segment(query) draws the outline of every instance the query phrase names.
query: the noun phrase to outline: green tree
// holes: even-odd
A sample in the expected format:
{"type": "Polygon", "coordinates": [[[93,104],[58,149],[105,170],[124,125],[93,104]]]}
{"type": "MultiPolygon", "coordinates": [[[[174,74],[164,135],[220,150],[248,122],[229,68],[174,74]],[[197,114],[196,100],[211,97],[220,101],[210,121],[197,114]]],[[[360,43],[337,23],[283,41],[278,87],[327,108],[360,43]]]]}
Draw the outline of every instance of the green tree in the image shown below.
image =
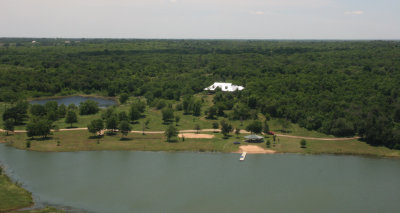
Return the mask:
{"type": "Polygon", "coordinates": [[[171,138],[176,136],[178,135],[178,131],[177,130],[173,125],[169,125],[165,131],[164,133],[167,138],[167,141],[170,142],[171,142],[171,138]]]}
{"type": "Polygon", "coordinates": [[[18,101],[15,106],[5,109],[5,110],[2,116],[4,121],[8,119],[12,119],[14,120],[14,124],[20,124],[28,117],[27,115],[27,111],[29,106],[28,102],[24,101],[18,101]]]}
{"type": "Polygon", "coordinates": [[[175,119],[176,125],[177,127],[180,120],[180,116],[176,115],[178,116],[175,116],[175,119]]]}
{"type": "Polygon", "coordinates": [[[222,119],[220,123],[221,129],[221,133],[225,136],[223,137],[227,137],[229,133],[233,131],[233,128],[231,124],[229,123],[224,119],[223,120],[222,119]]]}
{"type": "Polygon", "coordinates": [[[201,101],[195,101],[193,104],[193,115],[196,116],[200,116],[201,114],[201,105],[202,105],[201,101]]]}
{"type": "Polygon", "coordinates": [[[121,104],[125,104],[129,97],[129,95],[125,93],[124,93],[120,95],[119,100],[121,104]]]}
{"type": "Polygon", "coordinates": [[[242,103],[236,103],[233,107],[233,112],[232,117],[237,120],[239,119],[243,119],[245,120],[249,118],[250,116],[250,108],[244,104],[242,103]]]}
{"type": "Polygon", "coordinates": [[[106,121],[106,128],[111,130],[113,133],[115,129],[118,129],[118,120],[116,115],[114,113],[113,115],[109,117],[106,121]]]}
{"type": "Polygon", "coordinates": [[[67,109],[65,105],[63,104],[61,104],[58,108],[57,113],[59,117],[60,118],[64,118],[66,115],[67,109]]]}
{"type": "Polygon", "coordinates": [[[218,108],[214,105],[210,107],[207,112],[207,118],[210,119],[215,119],[215,117],[217,114],[217,112],[218,108]]]}
{"type": "Polygon", "coordinates": [[[88,130],[89,132],[94,134],[95,135],[100,132],[100,131],[104,129],[104,127],[103,120],[101,119],[95,119],[97,120],[92,120],[90,124],[88,124],[88,130]]]}
{"type": "Polygon", "coordinates": [[[173,118],[174,120],[174,113],[172,108],[167,107],[163,109],[162,112],[162,120],[166,123],[170,122],[173,118]]]}
{"type": "Polygon", "coordinates": [[[26,125],[27,135],[28,137],[41,136],[44,138],[46,138],[50,133],[51,126],[51,122],[49,120],[42,118],[34,118],[26,125]]]}
{"type": "Polygon", "coordinates": [[[131,131],[131,127],[129,123],[125,120],[124,120],[120,122],[119,125],[119,130],[123,136],[127,136],[130,131],[131,131]]]}
{"type": "Polygon", "coordinates": [[[213,122],[212,125],[213,130],[214,128],[214,133],[215,131],[215,130],[219,128],[219,123],[217,122],[213,122]]]}
{"type": "Polygon", "coordinates": [[[254,133],[258,134],[261,133],[263,127],[261,122],[257,120],[255,120],[251,122],[246,128],[246,130],[251,132],[254,133]]]}
{"type": "Polygon", "coordinates": [[[271,143],[270,140],[267,140],[266,143],[267,148],[270,148],[271,143]]]}
{"type": "Polygon", "coordinates": [[[10,119],[6,119],[8,120],[5,120],[3,124],[4,128],[5,131],[6,129],[6,133],[8,136],[9,131],[13,132],[14,130],[14,122],[10,119]]]}
{"type": "Polygon", "coordinates": [[[65,120],[65,124],[66,123],[70,124],[71,129],[72,128],[72,124],[75,123],[79,122],[78,121],[76,113],[73,111],[69,110],[67,113],[65,120]]]}
{"type": "Polygon", "coordinates": [[[47,102],[46,102],[44,106],[47,113],[52,112],[57,112],[58,108],[58,103],[55,101],[49,101],[47,102]]]}
{"type": "Polygon", "coordinates": [[[40,116],[45,116],[47,112],[46,113],[46,108],[42,105],[38,104],[34,104],[32,105],[31,105],[29,110],[32,115],[35,116],[39,117],[40,116]]]}
{"type": "Polygon", "coordinates": [[[306,148],[306,143],[307,143],[305,139],[302,139],[300,142],[301,149],[302,148],[306,148]]]}
{"type": "Polygon", "coordinates": [[[118,113],[118,117],[119,121],[129,121],[129,119],[127,113],[124,111],[122,111],[118,113]]]}
{"type": "Polygon", "coordinates": [[[101,114],[101,118],[104,120],[106,120],[115,113],[115,107],[111,106],[113,107],[109,107],[101,114]]]}
{"type": "Polygon", "coordinates": [[[53,121],[53,122],[58,120],[58,116],[56,111],[49,111],[47,114],[47,119],[51,121],[53,121]]]}
{"type": "Polygon", "coordinates": [[[130,108],[129,113],[129,118],[132,123],[133,123],[140,119],[141,115],[141,114],[137,106],[136,105],[132,105],[130,108]]]}
{"type": "Polygon", "coordinates": [[[87,100],[83,102],[82,102],[79,107],[79,111],[80,115],[85,115],[96,114],[99,110],[98,103],[92,100],[87,100]]]}
{"type": "Polygon", "coordinates": [[[68,105],[67,110],[75,110],[79,108],[73,103],[72,103],[68,105]]]}

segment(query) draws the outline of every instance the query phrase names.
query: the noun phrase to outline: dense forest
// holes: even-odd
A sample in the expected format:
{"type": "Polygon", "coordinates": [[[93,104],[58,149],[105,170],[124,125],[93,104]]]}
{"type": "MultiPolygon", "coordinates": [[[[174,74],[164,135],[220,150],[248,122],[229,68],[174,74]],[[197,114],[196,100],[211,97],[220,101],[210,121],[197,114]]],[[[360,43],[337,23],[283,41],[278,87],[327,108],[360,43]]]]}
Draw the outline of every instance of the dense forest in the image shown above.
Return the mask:
{"type": "MultiPolygon", "coordinates": [[[[268,116],[288,119],[305,128],[339,136],[359,135],[368,143],[374,145],[382,145],[400,150],[400,41],[295,41],[225,40],[138,40],[112,39],[56,39],[0,38],[0,101],[14,103],[25,98],[58,95],[66,95],[79,93],[118,96],[122,94],[145,97],[148,103],[155,103],[160,100],[182,100],[182,104],[189,103],[192,95],[200,92],[215,81],[228,82],[244,86],[245,90],[233,93],[218,92],[214,97],[214,105],[206,113],[215,112],[215,116],[225,116],[231,119],[251,119],[258,113],[268,116]],[[231,110],[235,113],[225,115],[224,110],[231,110]]],[[[15,111],[27,107],[22,104],[16,104],[15,111]]]]}

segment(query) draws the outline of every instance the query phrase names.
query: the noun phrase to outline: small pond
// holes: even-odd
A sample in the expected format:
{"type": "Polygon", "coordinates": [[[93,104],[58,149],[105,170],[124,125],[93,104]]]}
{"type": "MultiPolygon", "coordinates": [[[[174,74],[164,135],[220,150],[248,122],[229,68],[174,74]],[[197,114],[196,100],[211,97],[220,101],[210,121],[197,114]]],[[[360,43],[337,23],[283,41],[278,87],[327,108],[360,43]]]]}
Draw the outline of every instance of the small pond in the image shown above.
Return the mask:
{"type": "Polygon", "coordinates": [[[56,101],[59,105],[63,104],[67,106],[71,104],[75,104],[75,105],[79,106],[80,103],[85,101],[90,100],[96,101],[99,105],[99,107],[105,108],[116,104],[116,101],[110,99],[106,99],[97,97],[93,97],[75,96],[70,96],[68,97],[54,98],[35,100],[29,102],[32,104],[42,104],[42,105],[49,101],[56,101]]]}

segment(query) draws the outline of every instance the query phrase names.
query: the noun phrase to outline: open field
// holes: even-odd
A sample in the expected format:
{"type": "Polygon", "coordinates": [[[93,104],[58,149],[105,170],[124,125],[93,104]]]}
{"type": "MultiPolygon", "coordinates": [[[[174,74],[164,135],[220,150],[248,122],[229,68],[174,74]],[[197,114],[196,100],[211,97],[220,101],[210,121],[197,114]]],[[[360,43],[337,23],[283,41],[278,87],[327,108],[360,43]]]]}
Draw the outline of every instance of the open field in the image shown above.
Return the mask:
{"type": "Polygon", "coordinates": [[[14,183],[12,183],[10,179],[4,174],[0,174],[0,212],[5,212],[10,211],[21,208],[31,206],[33,203],[33,201],[30,193],[24,189],[14,183]]]}
{"type": "Polygon", "coordinates": [[[400,157],[400,150],[393,150],[383,147],[375,147],[359,141],[355,139],[346,141],[338,140],[307,140],[307,144],[306,148],[300,148],[300,138],[277,137],[274,144],[272,136],[266,136],[265,141],[270,140],[270,147],[267,147],[266,143],[256,143],[258,144],[244,142],[243,136],[248,134],[240,134],[240,138],[233,135],[227,139],[224,139],[221,133],[207,133],[215,137],[209,139],[187,138],[183,141],[182,138],[175,138],[174,142],[169,143],[163,134],[149,134],[143,135],[140,133],[129,133],[127,137],[121,138],[120,134],[111,136],[106,135],[100,138],[91,137],[93,135],[84,130],[71,131],[55,132],[46,140],[39,139],[33,140],[28,139],[25,133],[18,133],[8,136],[4,135],[0,137],[0,141],[5,142],[14,147],[20,149],[26,149],[26,142],[30,140],[31,146],[28,150],[37,151],[50,151],[54,152],[75,151],[104,150],[130,150],[153,151],[185,151],[228,152],[235,152],[239,151],[239,146],[232,143],[237,140],[243,145],[255,145],[267,149],[273,150],[279,153],[323,154],[337,154],[364,155],[384,157],[400,157]],[[57,147],[57,141],[61,143],[57,147]]]}

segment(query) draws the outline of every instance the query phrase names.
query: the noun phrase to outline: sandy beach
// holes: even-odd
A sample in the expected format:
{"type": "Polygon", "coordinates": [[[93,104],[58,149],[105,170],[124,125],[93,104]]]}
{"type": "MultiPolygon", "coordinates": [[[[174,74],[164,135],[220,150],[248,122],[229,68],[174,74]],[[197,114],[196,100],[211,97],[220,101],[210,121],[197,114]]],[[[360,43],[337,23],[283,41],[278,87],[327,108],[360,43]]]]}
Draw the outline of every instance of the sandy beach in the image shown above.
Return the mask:
{"type": "Polygon", "coordinates": [[[239,151],[238,151],[234,153],[238,153],[247,152],[247,154],[273,154],[277,152],[273,150],[271,150],[265,149],[256,145],[243,145],[239,146],[239,151]]]}

